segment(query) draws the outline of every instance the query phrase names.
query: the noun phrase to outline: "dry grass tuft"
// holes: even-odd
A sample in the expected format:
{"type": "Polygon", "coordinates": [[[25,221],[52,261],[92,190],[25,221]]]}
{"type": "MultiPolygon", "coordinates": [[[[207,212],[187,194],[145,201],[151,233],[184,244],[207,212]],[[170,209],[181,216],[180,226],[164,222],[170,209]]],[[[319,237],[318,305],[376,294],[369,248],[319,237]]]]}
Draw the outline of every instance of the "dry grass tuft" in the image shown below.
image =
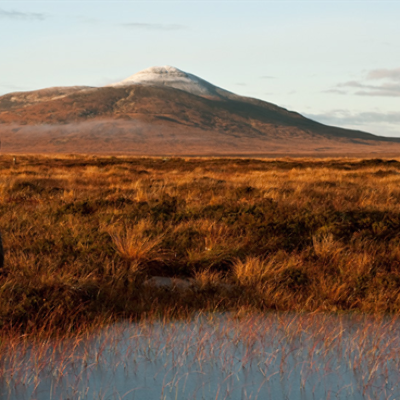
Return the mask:
{"type": "Polygon", "coordinates": [[[245,286],[258,286],[266,281],[270,272],[271,263],[268,263],[262,260],[258,257],[253,257],[249,256],[243,261],[239,259],[234,262],[232,269],[233,275],[239,284],[245,286]]]}
{"type": "Polygon", "coordinates": [[[151,237],[148,233],[152,223],[148,220],[142,220],[133,226],[121,228],[111,228],[109,231],[117,253],[130,265],[130,269],[132,273],[139,271],[143,266],[147,262],[161,259],[158,253],[163,237],[163,235],[159,235],[156,237],[151,237]]]}

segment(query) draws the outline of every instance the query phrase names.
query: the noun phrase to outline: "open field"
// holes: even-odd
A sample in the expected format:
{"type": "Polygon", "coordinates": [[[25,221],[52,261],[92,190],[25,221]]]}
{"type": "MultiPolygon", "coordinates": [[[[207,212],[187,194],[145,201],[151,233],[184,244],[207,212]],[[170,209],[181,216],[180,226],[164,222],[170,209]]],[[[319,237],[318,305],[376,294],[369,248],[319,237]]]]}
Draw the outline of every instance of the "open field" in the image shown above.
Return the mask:
{"type": "Polygon", "coordinates": [[[375,313],[400,311],[400,162],[396,160],[367,159],[239,159],[153,158],[74,156],[18,156],[15,166],[10,155],[0,159],[0,222],[6,254],[6,262],[0,278],[0,322],[3,332],[19,330],[27,333],[74,330],[87,324],[167,310],[171,314],[195,310],[258,310],[327,311],[356,310],[375,313]],[[180,278],[176,286],[163,288],[151,284],[153,276],[180,278]]]}

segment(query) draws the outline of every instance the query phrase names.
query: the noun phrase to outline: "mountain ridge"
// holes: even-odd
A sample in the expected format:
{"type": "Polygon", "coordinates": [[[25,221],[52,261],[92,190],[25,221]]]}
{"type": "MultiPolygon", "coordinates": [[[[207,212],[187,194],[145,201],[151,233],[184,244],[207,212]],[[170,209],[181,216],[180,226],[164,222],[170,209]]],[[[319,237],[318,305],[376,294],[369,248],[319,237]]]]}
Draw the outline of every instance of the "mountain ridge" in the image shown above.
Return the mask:
{"type": "Polygon", "coordinates": [[[213,153],[224,154],[232,153],[239,154],[281,152],[372,152],[400,151],[400,138],[384,138],[364,132],[328,126],[309,119],[300,114],[261,100],[237,95],[216,86],[198,77],[175,68],[166,66],[150,68],[133,75],[125,80],[103,87],[78,86],[72,87],[56,87],[27,92],[16,92],[0,96],[0,133],[4,150],[13,151],[68,152],[98,152],[103,148],[111,152],[122,152],[139,154],[188,153],[203,155],[213,153]]]}

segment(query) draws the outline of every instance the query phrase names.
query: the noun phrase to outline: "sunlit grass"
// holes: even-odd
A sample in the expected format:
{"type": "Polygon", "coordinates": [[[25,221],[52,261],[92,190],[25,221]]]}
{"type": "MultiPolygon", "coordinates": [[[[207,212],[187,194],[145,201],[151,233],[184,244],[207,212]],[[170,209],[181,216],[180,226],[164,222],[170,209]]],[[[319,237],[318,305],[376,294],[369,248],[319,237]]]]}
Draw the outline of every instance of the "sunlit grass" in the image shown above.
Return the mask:
{"type": "Polygon", "coordinates": [[[137,316],[155,309],[161,312],[170,307],[192,310],[236,310],[243,307],[259,310],[326,311],[354,310],[372,313],[397,313],[400,307],[400,162],[392,160],[329,159],[286,159],[282,160],[100,157],[82,156],[19,156],[15,166],[10,156],[4,156],[0,161],[0,225],[6,251],[6,264],[0,275],[0,324],[3,329],[26,334],[41,329],[72,330],[97,318],[107,319],[137,316]],[[189,283],[184,291],[149,286],[144,283],[155,276],[185,279],[189,283]]]}

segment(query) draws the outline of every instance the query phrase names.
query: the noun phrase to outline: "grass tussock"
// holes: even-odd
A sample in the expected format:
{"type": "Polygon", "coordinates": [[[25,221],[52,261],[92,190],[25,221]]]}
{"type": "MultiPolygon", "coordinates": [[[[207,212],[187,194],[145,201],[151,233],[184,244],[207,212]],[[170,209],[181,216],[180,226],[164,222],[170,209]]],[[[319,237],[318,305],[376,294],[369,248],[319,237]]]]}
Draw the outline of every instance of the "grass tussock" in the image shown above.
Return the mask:
{"type": "Polygon", "coordinates": [[[357,310],[365,312],[399,312],[400,306],[400,162],[396,160],[327,159],[323,160],[302,159],[290,160],[92,157],[86,156],[44,157],[20,156],[14,165],[11,157],[4,156],[0,161],[0,226],[6,251],[6,263],[0,274],[0,325],[3,330],[16,329],[28,332],[43,329],[72,329],[100,318],[105,320],[168,309],[239,309],[243,307],[258,309],[324,311],[357,310]],[[185,279],[191,286],[183,290],[150,286],[143,283],[155,276],[185,279]]]}

